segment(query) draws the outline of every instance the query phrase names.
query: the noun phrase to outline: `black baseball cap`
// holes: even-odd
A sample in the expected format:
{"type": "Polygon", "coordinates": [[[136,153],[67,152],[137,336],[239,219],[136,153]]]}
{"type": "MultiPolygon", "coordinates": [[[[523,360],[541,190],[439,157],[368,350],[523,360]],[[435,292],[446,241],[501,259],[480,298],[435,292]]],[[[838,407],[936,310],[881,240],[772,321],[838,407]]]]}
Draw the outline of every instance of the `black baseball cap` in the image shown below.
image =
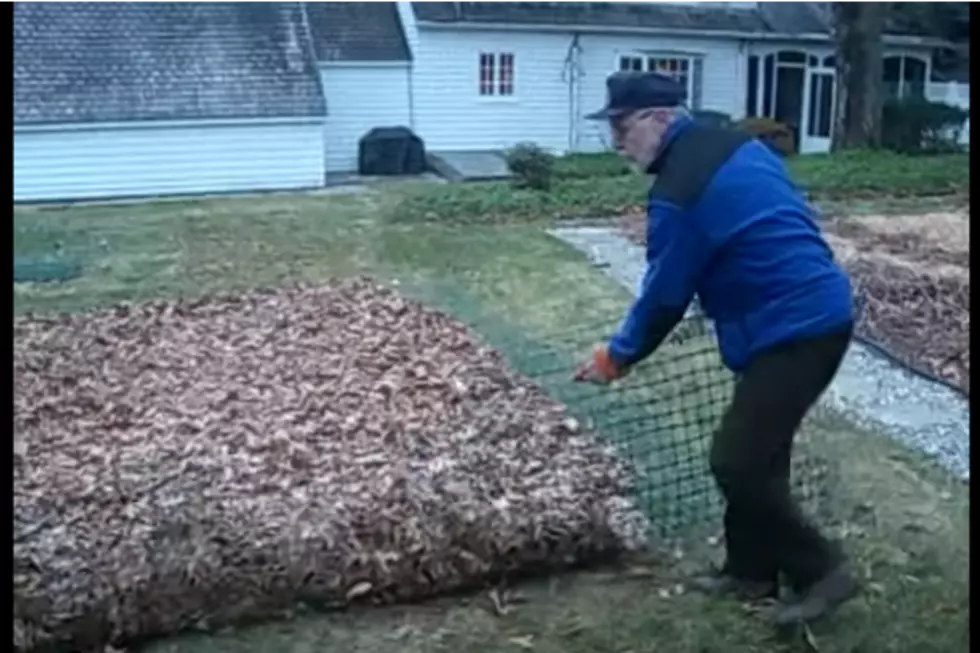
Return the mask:
{"type": "Polygon", "coordinates": [[[605,120],[622,116],[640,109],[653,108],[669,108],[682,105],[686,99],[686,87],[668,76],[659,73],[617,72],[607,77],[607,105],[600,110],[584,117],[589,120],[605,120]]]}

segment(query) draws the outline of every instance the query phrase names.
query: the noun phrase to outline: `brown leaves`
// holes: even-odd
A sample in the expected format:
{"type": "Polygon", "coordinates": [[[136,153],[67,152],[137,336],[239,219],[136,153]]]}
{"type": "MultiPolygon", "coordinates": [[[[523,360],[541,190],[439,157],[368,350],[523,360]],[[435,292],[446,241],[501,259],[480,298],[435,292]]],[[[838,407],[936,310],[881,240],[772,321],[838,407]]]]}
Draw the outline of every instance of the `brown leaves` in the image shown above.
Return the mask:
{"type": "Polygon", "coordinates": [[[946,380],[969,392],[970,365],[969,346],[969,280],[916,274],[900,266],[864,261],[856,261],[848,265],[855,285],[864,295],[866,302],[859,326],[861,333],[878,343],[905,362],[946,380]]]}
{"type": "Polygon", "coordinates": [[[857,291],[867,300],[858,327],[861,334],[878,343],[902,361],[969,391],[969,290],[969,259],[968,244],[956,238],[968,233],[966,216],[938,214],[919,216],[900,216],[834,220],[826,226],[857,291]]]}
{"type": "Polygon", "coordinates": [[[321,288],[302,287],[202,300],[127,306],[94,315],[15,320],[15,565],[22,580],[15,588],[21,651],[52,641],[71,642],[81,625],[115,643],[144,634],[273,613],[298,600],[335,604],[356,600],[402,600],[454,589],[488,573],[641,545],[645,521],[628,499],[628,472],[572,423],[562,407],[502,365],[500,357],[474,340],[462,325],[361,279],[321,288]]]}

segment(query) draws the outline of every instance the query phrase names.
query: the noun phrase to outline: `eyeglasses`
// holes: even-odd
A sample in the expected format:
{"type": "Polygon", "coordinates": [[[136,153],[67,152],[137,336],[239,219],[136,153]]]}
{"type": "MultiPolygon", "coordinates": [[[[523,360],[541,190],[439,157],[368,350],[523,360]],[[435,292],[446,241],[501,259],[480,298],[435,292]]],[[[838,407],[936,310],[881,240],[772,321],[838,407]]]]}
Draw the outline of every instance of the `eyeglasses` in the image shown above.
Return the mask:
{"type": "Polygon", "coordinates": [[[610,119],[610,125],[613,135],[616,140],[622,140],[636,124],[650,115],[650,111],[645,110],[641,111],[636,111],[620,116],[615,117],[610,119]]]}

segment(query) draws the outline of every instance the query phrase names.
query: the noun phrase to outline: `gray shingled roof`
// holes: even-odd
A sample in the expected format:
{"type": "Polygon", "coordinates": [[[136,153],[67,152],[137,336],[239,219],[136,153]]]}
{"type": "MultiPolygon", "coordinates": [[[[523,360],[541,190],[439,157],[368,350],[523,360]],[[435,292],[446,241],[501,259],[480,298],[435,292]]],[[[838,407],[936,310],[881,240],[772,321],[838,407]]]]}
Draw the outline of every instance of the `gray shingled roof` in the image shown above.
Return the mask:
{"type": "MultiPolygon", "coordinates": [[[[831,2],[759,2],[757,4],[761,15],[772,31],[789,34],[828,34],[832,33],[833,19],[831,2]]],[[[945,38],[946,35],[939,33],[931,33],[921,25],[917,25],[907,20],[895,9],[899,3],[891,3],[892,11],[886,18],[883,32],[887,36],[913,36],[927,38],[945,38]]]]}
{"type": "Polygon", "coordinates": [[[761,2],[757,4],[760,15],[771,31],[786,34],[830,34],[830,15],[825,3],[797,2],[761,2]]]}
{"type": "Polygon", "coordinates": [[[410,54],[395,3],[355,2],[305,2],[316,55],[319,61],[410,61],[410,54]]]}
{"type": "MultiPolygon", "coordinates": [[[[443,24],[468,23],[563,26],[622,27],[752,33],[830,35],[831,29],[830,2],[758,2],[754,8],[710,3],[682,5],[678,4],[626,2],[498,2],[412,2],[418,21],[443,24]]],[[[885,30],[887,34],[925,36],[890,20],[885,30]]]]}
{"type": "Polygon", "coordinates": [[[714,31],[765,32],[768,28],[755,9],[719,6],[673,5],[664,3],[558,2],[412,2],[418,20],[442,23],[485,23],[539,25],[584,25],[600,27],[628,27],[701,30],[714,31]]]}
{"type": "MultiPolygon", "coordinates": [[[[887,0],[887,13],[885,17],[885,34],[893,36],[917,36],[938,39],[947,39],[951,35],[943,29],[945,23],[957,13],[969,13],[969,0],[946,0],[942,3],[935,0],[887,0]]],[[[796,0],[790,4],[806,4],[813,11],[828,31],[833,23],[833,11],[831,7],[831,0],[796,0]]],[[[776,5],[780,0],[759,0],[776,5]]]]}
{"type": "Polygon", "coordinates": [[[301,3],[198,3],[194,2],[48,3],[18,2],[14,9],[14,121],[16,125],[164,120],[307,117],[325,116],[325,104],[301,3]]]}

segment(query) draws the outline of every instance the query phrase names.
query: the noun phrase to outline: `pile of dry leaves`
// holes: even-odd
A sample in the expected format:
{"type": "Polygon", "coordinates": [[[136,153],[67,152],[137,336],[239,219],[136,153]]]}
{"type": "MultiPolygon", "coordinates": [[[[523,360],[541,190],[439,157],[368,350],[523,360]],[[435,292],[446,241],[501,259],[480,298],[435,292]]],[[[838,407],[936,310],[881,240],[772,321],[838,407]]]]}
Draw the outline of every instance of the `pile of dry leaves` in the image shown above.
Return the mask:
{"type": "Polygon", "coordinates": [[[969,310],[969,218],[964,213],[953,212],[906,216],[870,216],[834,219],[825,224],[828,240],[850,273],[858,294],[865,301],[859,327],[862,334],[879,344],[905,363],[945,380],[969,393],[970,375],[969,336],[970,321],[969,310]]]}
{"type": "MultiPolygon", "coordinates": [[[[855,305],[862,310],[857,333],[881,346],[906,364],[945,380],[969,393],[969,221],[965,215],[951,213],[908,216],[873,216],[838,218],[824,224],[829,242],[848,271],[855,287],[855,305]]],[[[645,243],[646,216],[634,215],[621,218],[620,225],[625,235],[638,244],[645,243]]]]}
{"type": "Polygon", "coordinates": [[[324,287],[300,287],[235,297],[123,307],[100,314],[15,320],[15,649],[24,651],[59,642],[73,650],[278,612],[299,601],[338,605],[361,598],[379,600],[418,598],[491,578],[498,573],[565,563],[642,546],[647,524],[630,500],[630,474],[607,449],[593,442],[558,404],[504,366],[499,355],[477,343],[462,325],[362,279],[324,287]]]}
{"type": "Polygon", "coordinates": [[[885,263],[872,257],[854,259],[846,264],[862,302],[859,330],[864,336],[880,345],[905,363],[951,383],[969,393],[970,371],[969,338],[970,323],[969,308],[969,277],[944,276],[937,274],[917,273],[905,266],[885,263]]]}

